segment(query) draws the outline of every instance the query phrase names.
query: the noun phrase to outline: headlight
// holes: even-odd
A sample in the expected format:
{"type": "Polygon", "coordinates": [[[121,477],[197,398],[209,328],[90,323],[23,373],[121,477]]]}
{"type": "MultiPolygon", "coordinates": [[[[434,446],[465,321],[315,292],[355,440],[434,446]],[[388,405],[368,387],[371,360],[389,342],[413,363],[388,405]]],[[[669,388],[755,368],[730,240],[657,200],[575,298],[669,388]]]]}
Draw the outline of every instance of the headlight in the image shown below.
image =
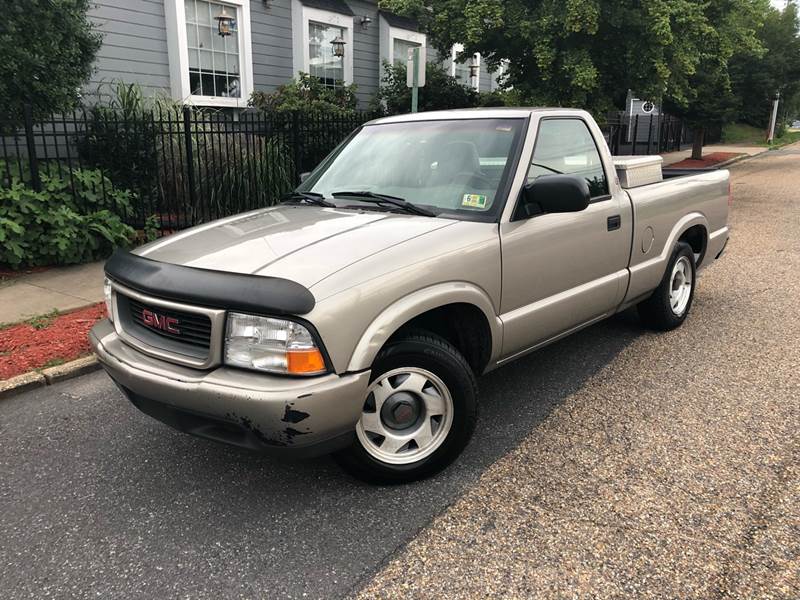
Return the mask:
{"type": "Polygon", "coordinates": [[[104,296],[108,317],[113,323],[112,289],[111,283],[108,278],[105,278],[103,288],[104,292],[104,296]]]}
{"type": "Polygon", "coordinates": [[[299,375],[315,375],[325,373],[326,369],[324,358],[313,337],[306,327],[293,321],[235,313],[228,313],[225,346],[225,362],[230,365],[275,373],[299,375]]]}

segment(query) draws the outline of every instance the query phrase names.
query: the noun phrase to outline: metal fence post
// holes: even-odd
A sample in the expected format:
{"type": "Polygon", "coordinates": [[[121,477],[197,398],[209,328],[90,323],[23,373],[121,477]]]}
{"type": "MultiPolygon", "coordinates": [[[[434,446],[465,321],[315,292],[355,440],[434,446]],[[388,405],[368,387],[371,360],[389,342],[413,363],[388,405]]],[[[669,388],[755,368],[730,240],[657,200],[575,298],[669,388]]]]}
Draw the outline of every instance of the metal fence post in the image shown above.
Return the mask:
{"type": "Polygon", "coordinates": [[[191,119],[192,115],[190,107],[184,105],[183,112],[183,120],[185,145],[187,168],[187,181],[189,188],[189,198],[193,213],[197,209],[196,204],[195,191],[193,151],[191,124],[191,119]]]}
{"type": "Polygon", "coordinates": [[[303,172],[301,162],[302,162],[300,133],[300,119],[298,111],[293,111],[292,116],[292,145],[294,168],[294,181],[295,185],[300,183],[300,174],[303,172]]]}
{"type": "Polygon", "coordinates": [[[36,192],[41,191],[41,181],[39,172],[39,168],[34,137],[32,107],[30,103],[25,103],[23,107],[24,125],[25,132],[29,166],[31,181],[31,185],[36,192]]]}

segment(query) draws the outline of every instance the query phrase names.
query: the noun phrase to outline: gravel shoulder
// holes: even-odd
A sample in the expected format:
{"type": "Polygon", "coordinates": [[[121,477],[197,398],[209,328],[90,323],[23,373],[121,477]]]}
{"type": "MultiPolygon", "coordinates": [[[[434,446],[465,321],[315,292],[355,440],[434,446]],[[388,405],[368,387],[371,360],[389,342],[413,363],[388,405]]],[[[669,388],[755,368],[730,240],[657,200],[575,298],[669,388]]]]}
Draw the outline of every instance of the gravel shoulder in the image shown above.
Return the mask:
{"type": "MultiPolygon", "coordinates": [[[[474,485],[357,592],[358,598],[569,597],[729,597],[800,598],[800,319],[797,307],[800,291],[800,144],[738,164],[732,170],[734,186],[733,235],[724,258],[702,275],[690,318],[681,329],[665,334],[643,334],[629,339],[605,365],[562,399],[514,450],[491,465],[474,485]]],[[[540,402],[538,383],[532,382],[528,396],[532,411],[540,402]]],[[[591,359],[574,351],[561,367],[591,359]]],[[[602,352],[602,335],[594,347],[581,347],[582,352],[602,352]]],[[[546,361],[547,349],[534,356],[546,361]]]]}

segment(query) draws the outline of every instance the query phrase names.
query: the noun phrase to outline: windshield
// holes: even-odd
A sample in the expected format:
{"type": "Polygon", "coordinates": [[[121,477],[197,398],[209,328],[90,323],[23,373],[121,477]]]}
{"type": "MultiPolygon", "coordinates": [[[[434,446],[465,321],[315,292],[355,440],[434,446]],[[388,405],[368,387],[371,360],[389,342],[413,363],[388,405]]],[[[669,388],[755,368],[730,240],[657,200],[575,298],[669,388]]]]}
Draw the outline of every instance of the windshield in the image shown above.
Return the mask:
{"type": "MultiPolygon", "coordinates": [[[[355,197],[335,193],[345,191],[355,191],[394,196],[443,216],[468,219],[493,217],[500,209],[512,164],[525,122],[521,119],[460,119],[456,120],[423,121],[369,125],[362,128],[299,187],[299,191],[317,193],[339,206],[365,206],[355,197]]],[[[382,204],[380,209],[393,209],[382,204]]]]}

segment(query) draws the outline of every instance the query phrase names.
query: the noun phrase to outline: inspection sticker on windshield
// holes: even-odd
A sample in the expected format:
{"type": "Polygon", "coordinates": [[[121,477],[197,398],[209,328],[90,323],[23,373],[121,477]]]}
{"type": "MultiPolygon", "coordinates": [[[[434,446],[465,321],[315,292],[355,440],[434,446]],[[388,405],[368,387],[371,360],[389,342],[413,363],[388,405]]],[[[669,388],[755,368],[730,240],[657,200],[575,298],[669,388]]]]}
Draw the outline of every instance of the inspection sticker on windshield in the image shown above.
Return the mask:
{"type": "Polygon", "coordinates": [[[462,207],[475,208],[484,209],[486,206],[487,197],[485,195],[471,194],[464,194],[462,201],[462,207]]]}

